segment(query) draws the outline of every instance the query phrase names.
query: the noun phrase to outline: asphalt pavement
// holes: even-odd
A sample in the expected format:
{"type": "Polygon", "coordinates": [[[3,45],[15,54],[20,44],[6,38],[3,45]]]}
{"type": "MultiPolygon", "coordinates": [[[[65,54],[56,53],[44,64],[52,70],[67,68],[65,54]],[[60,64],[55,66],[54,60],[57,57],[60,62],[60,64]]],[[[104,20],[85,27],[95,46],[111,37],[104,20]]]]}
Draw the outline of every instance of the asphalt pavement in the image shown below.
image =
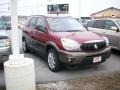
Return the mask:
{"type": "Polygon", "coordinates": [[[37,85],[37,90],[120,90],[120,72],[111,72],[113,73],[103,75],[99,75],[95,76],[85,77],[75,80],[68,80],[64,81],[54,82],[43,84],[41,84],[37,85]]]}
{"type": "MultiPolygon", "coordinates": [[[[115,51],[110,55],[112,56],[108,59],[107,60],[106,62],[102,63],[99,65],[92,66],[79,68],[75,69],[68,69],[64,68],[59,72],[52,72],[49,70],[45,60],[43,59],[41,59],[41,57],[34,53],[25,53],[25,57],[33,58],[35,65],[35,72],[36,84],[47,83],[53,82],[55,81],[59,81],[70,80],[79,79],[83,77],[88,77],[96,75],[100,75],[107,74],[118,71],[120,71],[120,52],[116,51],[115,51]]],[[[0,86],[4,86],[5,85],[4,76],[4,71],[2,67],[0,69],[0,86]]]]}
{"type": "Polygon", "coordinates": [[[102,63],[98,65],[86,67],[82,67],[75,69],[68,69],[64,68],[59,72],[52,72],[49,70],[45,60],[41,59],[41,57],[33,53],[31,53],[25,54],[25,57],[29,57],[34,59],[35,65],[35,69],[36,81],[37,85],[39,83],[46,83],[56,81],[67,80],[76,79],[80,79],[82,77],[87,77],[97,75],[106,74],[116,71],[120,71],[120,53],[116,51],[115,51],[110,55],[112,56],[108,59],[107,60],[107,61],[102,63]]]}
{"type": "MultiPolygon", "coordinates": [[[[25,57],[32,58],[33,58],[35,65],[35,74],[36,84],[47,83],[58,81],[70,80],[79,79],[83,77],[88,77],[96,75],[100,75],[107,74],[118,71],[120,71],[120,52],[116,51],[115,51],[110,55],[112,56],[108,59],[107,60],[106,62],[102,63],[99,65],[92,66],[79,68],[75,69],[68,69],[64,68],[59,72],[52,72],[49,70],[45,60],[43,59],[41,59],[41,57],[34,53],[25,53],[25,57]]],[[[5,86],[4,75],[4,71],[2,66],[0,69],[0,86],[5,86]]]]}

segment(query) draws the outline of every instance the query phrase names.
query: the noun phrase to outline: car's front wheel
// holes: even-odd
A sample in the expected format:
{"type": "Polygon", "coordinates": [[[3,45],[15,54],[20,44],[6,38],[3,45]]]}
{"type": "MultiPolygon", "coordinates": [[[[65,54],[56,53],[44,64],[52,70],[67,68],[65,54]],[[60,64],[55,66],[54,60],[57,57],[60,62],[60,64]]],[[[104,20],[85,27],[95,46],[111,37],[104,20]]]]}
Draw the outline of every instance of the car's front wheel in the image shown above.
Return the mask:
{"type": "Polygon", "coordinates": [[[47,60],[48,66],[51,71],[56,72],[60,70],[61,68],[60,62],[56,51],[54,49],[50,49],[47,54],[47,60]]]}

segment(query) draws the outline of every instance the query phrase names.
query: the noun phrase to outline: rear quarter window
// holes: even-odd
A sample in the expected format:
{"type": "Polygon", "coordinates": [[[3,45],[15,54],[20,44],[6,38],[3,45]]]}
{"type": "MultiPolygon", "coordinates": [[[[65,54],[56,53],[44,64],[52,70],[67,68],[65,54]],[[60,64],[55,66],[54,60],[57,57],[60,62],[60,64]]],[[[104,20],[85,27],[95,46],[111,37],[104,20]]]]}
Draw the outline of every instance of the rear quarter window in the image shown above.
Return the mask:
{"type": "Polygon", "coordinates": [[[35,28],[36,27],[37,19],[38,18],[33,17],[32,19],[31,17],[28,27],[31,28],[35,28]]]}

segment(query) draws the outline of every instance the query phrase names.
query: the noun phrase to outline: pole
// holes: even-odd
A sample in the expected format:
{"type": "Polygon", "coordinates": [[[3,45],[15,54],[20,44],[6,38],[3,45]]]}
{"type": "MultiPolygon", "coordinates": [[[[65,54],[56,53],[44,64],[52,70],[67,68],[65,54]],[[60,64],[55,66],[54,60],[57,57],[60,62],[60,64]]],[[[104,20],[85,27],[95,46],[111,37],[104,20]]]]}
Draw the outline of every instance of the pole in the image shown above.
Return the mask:
{"type": "Polygon", "coordinates": [[[11,0],[11,18],[12,32],[12,51],[13,55],[16,55],[20,54],[19,43],[19,36],[18,38],[19,34],[18,31],[19,33],[18,28],[18,19],[17,10],[18,12],[17,7],[18,5],[17,4],[18,0],[11,0]]]}
{"type": "Polygon", "coordinates": [[[11,15],[12,31],[12,55],[10,55],[9,60],[4,63],[4,70],[5,76],[6,90],[36,90],[35,81],[35,76],[34,63],[33,59],[29,58],[24,58],[24,55],[22,54],[20,54],[19,43],[19,37],[18,22],[17,7],[18,6],[17,3],[18,0],[11,0],[11,15]]]}

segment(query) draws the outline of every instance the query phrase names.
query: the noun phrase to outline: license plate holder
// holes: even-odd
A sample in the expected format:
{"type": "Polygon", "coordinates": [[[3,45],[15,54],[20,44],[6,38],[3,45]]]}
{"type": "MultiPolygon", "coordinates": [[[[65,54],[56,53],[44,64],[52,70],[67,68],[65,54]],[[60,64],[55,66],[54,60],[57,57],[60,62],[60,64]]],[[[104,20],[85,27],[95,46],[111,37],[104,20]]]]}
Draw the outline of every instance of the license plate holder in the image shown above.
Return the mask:
{"type": "Polygon", "coordinates": [[[96,56],[98,57],[94,57],[93,62],[94,63],[101,62],[101,56],[96,56]]]}

